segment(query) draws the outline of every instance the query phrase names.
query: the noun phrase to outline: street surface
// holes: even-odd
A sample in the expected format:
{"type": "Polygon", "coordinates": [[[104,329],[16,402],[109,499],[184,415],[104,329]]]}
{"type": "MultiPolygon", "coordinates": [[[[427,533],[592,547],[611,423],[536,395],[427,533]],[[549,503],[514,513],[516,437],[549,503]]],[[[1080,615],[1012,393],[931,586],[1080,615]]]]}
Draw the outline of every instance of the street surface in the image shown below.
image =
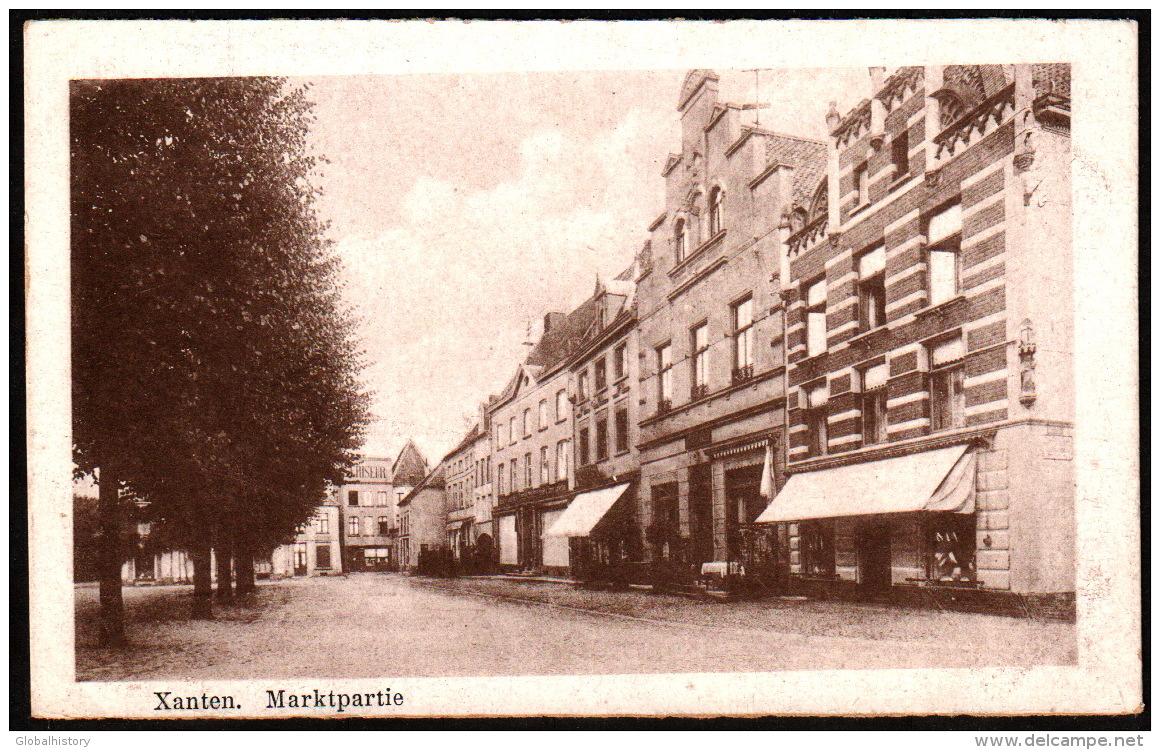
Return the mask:
{"type": "Polygon", "coordinates": [[[644,592],[596,592],[577,590],[566,584],[480,579],[422,579],[393,574],[363,573],[348,577],[297,579],[260,583],[258,592],[240,604],[215,604],[215,621],[189,620],[191,586],[125,587],[129,648],[120,652],[96,647],[97,586],[77,585],[77,680],[337,678],[643,673],[1000,666],[1076,663],[1075,626],[993,616],[814,601],[707,602],[644,592]]]}

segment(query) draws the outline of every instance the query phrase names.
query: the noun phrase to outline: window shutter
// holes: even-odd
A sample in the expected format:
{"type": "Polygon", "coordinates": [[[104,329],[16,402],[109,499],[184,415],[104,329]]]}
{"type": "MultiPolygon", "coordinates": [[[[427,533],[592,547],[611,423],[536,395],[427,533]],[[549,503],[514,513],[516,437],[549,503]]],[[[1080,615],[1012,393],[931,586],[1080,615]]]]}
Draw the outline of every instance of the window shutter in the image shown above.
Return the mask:
{"type": "Polygon", "coordinates": [[[875,275],[884,271],[885,263],[885,252],[884,247],[879,247],[860,256],[858,261],[859,265],[859,277],[865,279],[875,275]]]}
{"type": "Polygon", "coordinates": [[[965,356],[965,348],[963,340],[960,336],[956,338],[936,344],[931,351],[931,361],[932,367],[936,367],[951,363],[961,359],[965,356]]]}
{"type": "Polygon", "coordinates": [[[948,207],[944,210],[931,216],[928,225],[927,243],[932,245],[937,242],[959,232],[961,228],[961,205],[957,203],[948,207]]]}
{"type": "Polygon", "coordinates": [[[867,391],[885,386],[888,378],[888,369],[886,363],[869,368],[863,373],[863,390],[867,391]]]}
{"type": "Polygon", "coordinates": [[[807,305],[811,307],[819,304],[823,304],[826,300],[826,292],[825,281],[821,280],[810,286],[807,292],[807,305]]]}

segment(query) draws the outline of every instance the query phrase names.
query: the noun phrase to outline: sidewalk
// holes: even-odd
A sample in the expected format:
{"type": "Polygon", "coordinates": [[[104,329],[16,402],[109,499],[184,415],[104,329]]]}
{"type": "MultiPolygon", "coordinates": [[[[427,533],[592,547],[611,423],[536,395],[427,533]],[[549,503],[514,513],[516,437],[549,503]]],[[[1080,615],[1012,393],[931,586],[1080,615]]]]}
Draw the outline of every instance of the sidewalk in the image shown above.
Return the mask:
{"type": "Polygon", "coordinates": [[[575,587],[566,579],[544,577],[492,576],[448,579],[409,577],[410,584],[462,595],[472,595],[528,605],[543,605],[685,626],[765,631],[802,635],[927,642],[983,641],[996,650],[1012,653],[1035,652],[1042,661],[1058,663],[1062,655],[1075,652],[1075,625],[1037,622],[1019,618],[790,597],[743,601],[724,601],[642,591],[603,591],[575,587]]]}

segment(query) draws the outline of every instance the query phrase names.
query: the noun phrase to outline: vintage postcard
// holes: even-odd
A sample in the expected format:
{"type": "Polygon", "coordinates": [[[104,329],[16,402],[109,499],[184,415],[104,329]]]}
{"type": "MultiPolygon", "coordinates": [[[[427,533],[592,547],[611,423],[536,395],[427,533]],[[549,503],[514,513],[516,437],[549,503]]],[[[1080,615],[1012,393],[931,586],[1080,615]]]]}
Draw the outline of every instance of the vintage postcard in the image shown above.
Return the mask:
{"type": "Polygon", "coordinates": [[[26,27],[29,508],[33,715],[41,717],[205,718],[1133,713],[1142,707],[1137,312],[1136,30],[1130,22],[896,21],[801,22],[38,22],[26,27]]]}

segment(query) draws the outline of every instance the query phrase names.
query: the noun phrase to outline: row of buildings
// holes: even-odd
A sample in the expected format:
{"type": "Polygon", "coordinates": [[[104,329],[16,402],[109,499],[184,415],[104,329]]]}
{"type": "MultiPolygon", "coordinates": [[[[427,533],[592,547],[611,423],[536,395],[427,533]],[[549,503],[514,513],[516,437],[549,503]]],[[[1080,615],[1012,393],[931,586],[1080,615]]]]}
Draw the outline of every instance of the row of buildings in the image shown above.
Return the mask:
{"type": "Polygon", "coordinates": [[[1070,159],[1070,69],[1066,64],[929,66],[869,70],[873,96],[843,115],[831,107],[824,141],[772,132],[743,121],[747,104],[721,101],[713,71],[689,71],[677,98],[682,143],[664,165],[665,204],[628,267],[569,312],[546,312],[538,339],[500,392],[481,405],[476,423],[451,452],[430,468],[412,444],[393,462],[368,458],[291,546],[275,552],[273,573],[422,568],[424,563],[466,570],[565,574],[576,578],[686,585],[711,572],[771,591],[918,600],[1035,601],[1074,606],[1073,384],[1070,159]]]}
{"type": "Polygon", "coordinates": [[[478,423],[425,480],[429,491],[421,512],[445,530],[442,542],[458,560],[481,553],[501,568],[616,580],[688,582],[707,572],[739,575],[770,590],[922,600],[941,595],[983,601],[1036,600],[1068,607],[1074,596],[1073,382],[1069,68],[1068,64],[935,66],[869,70],[873,96],[844,115],[831,108],[826,142],[777,133],[743,122],[744,104],[719,100],[717,75],[704,69],[688,72],[678,98],[682,142],[664,166],[665,204],[631,265],[570,313],[547,312],[540,337],[503,390],[481,407],[478,423]]]}

